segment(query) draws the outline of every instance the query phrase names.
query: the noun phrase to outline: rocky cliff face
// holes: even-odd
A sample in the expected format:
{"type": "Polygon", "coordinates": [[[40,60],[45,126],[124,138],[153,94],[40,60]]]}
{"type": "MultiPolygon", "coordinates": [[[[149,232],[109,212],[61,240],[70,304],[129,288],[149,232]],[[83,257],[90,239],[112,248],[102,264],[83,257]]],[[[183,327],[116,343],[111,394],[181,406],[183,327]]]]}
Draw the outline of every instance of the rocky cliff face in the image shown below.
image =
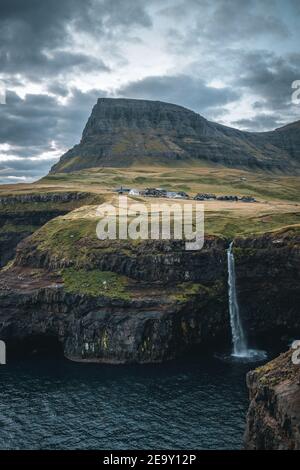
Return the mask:
{"type": "MultiPolygon", "coordinates": [[[[147,242],[135,245],[127,242],[115,245],[115,251],[104,242],[96,239],[97,249],[88,244],[89,257],[70,260],[65,256],[41,251],[32,237],[20,244],[14,264],[0,274],[0,336],[9,344],[19,344],[38,336],[55,337],[62,345],[65,356],[75,360],[107,362],[111,363],[134,362],[153,362],[171,359],[196,346],[211,345],[229,340],[229,323],[223,320],[227,315],[227,292],[225,278],[225,240],[209,240],[206,249],[194,256],[185,251],[181,243],[147,242]],[[76,266],[76,272],[83,272],[83,277],[79,284],[70,286],[63,281],[71,266],[76,266]],[[96,293],[88,291],[88,277],[90,272],[107,276],[107,282],[97,278],[96,293]],[[116,283],[126,279],[126,292],[116,287],[114,292],[110,288],[112,272],[116,283]]],[[[79,245],[75,252],[80,253],[79,245]]]]}
{"type": "Polygon", "coordinates": [[[236,262],[236,271],[240,309],[246,331],[251,337],[264,336],[268,338],[271,334],[278,337],[282,335],[283,331],[288,332],[293,336],[299,330],[300,324],[299,314],[300,296],[300,240],[298,229],[291,228],[268,233],[262,236],[238,239],[234,243],[234,251],[236,262]]]}
{"type": "Polygon", "coordinates": [[[83,133],[81,142],[63,155],[60,161],[52,168],[51,173],[76,171],[84,168],[99,167],[126,167],[135,164],[150,164],[172,165],[196,163],[200,161],[208,161],[234,167],[248,167],[287,171],[300,167],[299,122],[272,132],[258,133],[243,132],[208,121],[200,115],[182,107],[162,102],[141,100],[100,98],[94,107],[83,133]]]}
{"type": "Polygon", "coordinates": [[[24,204],[31,203],[64,203],[72,201],[82,201],[90,195],[88,193],[80,192],[62,192],[58,193],[52,192],[50,193],[31,193],[15,195],[0,196],[0,207],[7,206],[13,206],[18,203],[24,204]]]}
{"type": "MultiPolygon", "coordinates": [[[[227,291],[227,271],[226,250],[229,241],[213,237],[206,239],[204,248],[198,252],[187,252],[180,241],[163,242],[155,241],[114,243],[95,239],[89,240],[84,233],[81,238],[56,226],[46,230],[60,237],[54,251],[43,230],[25,240],[19,245],[14,264],[0,273],[0,337],[11,344],[34,340],[35,337],[53,337],[61,344],[65,355],[76,360],[108,362],[153,362],[171,359],[194,347],[229,345],[230,339],[227,291]],[[67,246],[72,235],[72,252],[67,246]]],[[[237,274],[237,286],[242,317],[251,342],[259,336],[271,335],[278,330],[282,334],[300,332],[299,306],[299,234],[294,229],[286,230],[268,235],[235,241],[235,250],[237,274]]]]}
{"type": "Polygon", "coordinates": [[[15,347],[19,349],[29,344],[35,350],[38,338],[42,338],[42,342],[54,337],[61,345],[65,356],[73,360],[80,361],[114,363],[137,362],[141,363],[162,361],[174,358],[196,345],[215,344],[220,337],[227,333],[224,318],[226,309],[220,299],[225,293],[216,287],[215,291],[202,289],[201,293],[189,295],[186,299],[176,298],[168,289],[143,286],[136,289],[132,286],[128,298],[110,298],[103,287],[99,286],[99,293],[97,297],[76,293],[70,293],[65,290],[60,276],[56,277],[42,270],[14,268],[0,278],[1,317],[0,328],[0,335],[7,343],[8,351],[15,347]]]}
{"type": "Polygon", "coordinates": [[[4,266],[15,256],[16,248],[19,242],[27,237],[40,227],[50,220],[56,217],[67,213],[84,203],[89,197],[88,193],[78,192],[59,192],[61,193],[27,194],[0,196],[0,268],[4,266]]]}
{"type": "Polygon", "coordinates": [[[247,416],[247,426],[245,436],[245,445],[247,449],[270,450],[300,450],[300,365],[293,364],[292,359],[292,351],[288,351],[264,366],[251,372],[247,376],[247,383],[250,395],[250,404],[247,416]]]}

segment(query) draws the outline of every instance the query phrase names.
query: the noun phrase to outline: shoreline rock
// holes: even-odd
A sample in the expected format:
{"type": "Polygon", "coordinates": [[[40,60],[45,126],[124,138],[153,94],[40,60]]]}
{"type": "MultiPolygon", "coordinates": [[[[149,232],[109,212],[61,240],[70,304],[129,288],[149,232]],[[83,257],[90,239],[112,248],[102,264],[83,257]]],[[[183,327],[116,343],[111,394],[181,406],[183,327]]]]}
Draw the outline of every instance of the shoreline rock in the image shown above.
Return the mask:
{"type": "Polygon", "coordinates": [[[293,364],[292,359],[292,351],[290,350],[263,366],[247,374],[247,385],[249,389],[250,403],[247,415],[247,422],[245,436],[245,448],[249,450],[300,450],[300,365],[293,364]]]}

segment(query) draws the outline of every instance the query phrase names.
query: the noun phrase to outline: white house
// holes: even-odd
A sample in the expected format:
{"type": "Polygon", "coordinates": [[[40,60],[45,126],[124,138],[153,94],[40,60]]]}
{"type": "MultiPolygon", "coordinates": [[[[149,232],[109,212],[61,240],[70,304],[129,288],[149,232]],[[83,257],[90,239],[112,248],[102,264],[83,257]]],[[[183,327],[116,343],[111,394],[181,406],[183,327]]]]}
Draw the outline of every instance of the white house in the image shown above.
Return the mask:
{"type": "Polygon", "coordinates": [[[133,196],[137,196],[140,195],[140,191],[137,189],[133,188],[129,191],[129,195],[133,196]]]}

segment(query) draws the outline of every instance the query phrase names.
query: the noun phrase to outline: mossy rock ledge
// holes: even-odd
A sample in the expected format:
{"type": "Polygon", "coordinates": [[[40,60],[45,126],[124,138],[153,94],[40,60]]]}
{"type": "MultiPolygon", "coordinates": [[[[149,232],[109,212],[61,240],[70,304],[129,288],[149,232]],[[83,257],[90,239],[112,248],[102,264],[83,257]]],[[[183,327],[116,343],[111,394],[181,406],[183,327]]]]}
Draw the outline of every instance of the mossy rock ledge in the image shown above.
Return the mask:
{"type": "MultiPolygon", "coordinates": [[[[61,346],[65,356],[74,360],[113,363],[137,363],[158,362],[172,359],[196,348],[217,348],[230,343],[230,333],[227,291],[227,262],[226,251],[230,240],[213,236],[206,238],[203,250],[188,252],[181,241],[107,242],[90,237],[89,228],[76,221],[70,223],[68,232],[59,229],[65,218],[59,217],[54,223],[50,222],[18,245],[15,259],[0,272],[0,337],[17,349],[24,342],[34,343],[36,338],[54,338],[61,346]]],[[[299,268],[300,264],[299,235],[295,229],[235,240],[237,285],[241,314],[250,339],[273,335],[279,331],[283,334],[300,333],[299,305],[300,297],[299,268]]]]}

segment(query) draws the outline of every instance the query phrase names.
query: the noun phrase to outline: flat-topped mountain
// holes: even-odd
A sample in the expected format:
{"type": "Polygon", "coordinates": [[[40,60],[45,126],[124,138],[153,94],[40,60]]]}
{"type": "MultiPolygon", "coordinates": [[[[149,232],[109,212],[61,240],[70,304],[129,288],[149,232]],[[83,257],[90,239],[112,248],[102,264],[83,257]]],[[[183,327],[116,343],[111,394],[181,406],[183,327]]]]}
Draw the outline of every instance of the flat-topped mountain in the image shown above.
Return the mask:
{"type": "Polygon", "coordinates": [[[177,105],[156,101],[125,99],[99,98],[83,131],[81,142],[64,154],[56,165],[51,169],[51,173],[68,172],[95,167],[126,167],[136,165],[167,165],[171,166],[195,164],[203,162],[216,163],[231,167],[260,168],[269,170],[292,171],[300,167],[300,121],[269,132],[257,133],[245,132],[209,121],[197,113],[177,105]]]}

